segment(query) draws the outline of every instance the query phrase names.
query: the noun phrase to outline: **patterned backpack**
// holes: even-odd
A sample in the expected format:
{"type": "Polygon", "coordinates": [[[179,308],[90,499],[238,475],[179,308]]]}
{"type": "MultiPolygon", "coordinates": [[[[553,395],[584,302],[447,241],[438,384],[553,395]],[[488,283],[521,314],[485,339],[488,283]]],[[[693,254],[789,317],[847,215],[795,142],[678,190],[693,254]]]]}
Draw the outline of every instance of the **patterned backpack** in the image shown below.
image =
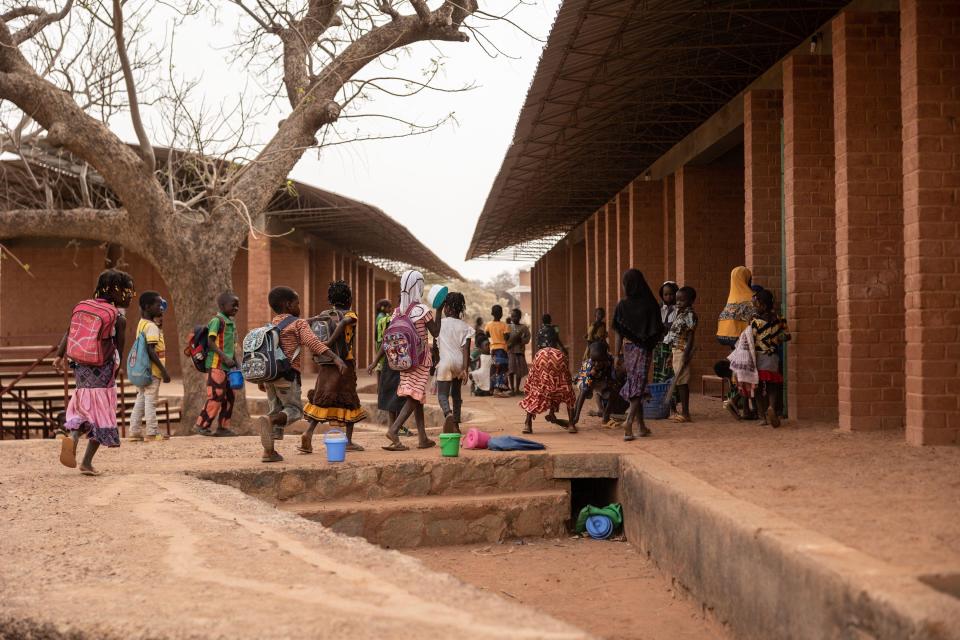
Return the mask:
{"type": "Polygon", "coordinates": [[[410,313],[418,304],[412,303],[403,314],[397,315],[391,320],[384,333],[383,346],[388,366],[395,371],[407,371],[416,367],[423,361],[424,350],[414,324],[410,318],[410,313]]]}
{"type": "Polygon", "coordinates": [[[66,356],[78,365],[97,366],[103,365],[113,358],[113,344],[112,340],[118,312],[114,305],[98,299],[88,299],[77,304],[73,310],[67,340],[66,356]]]}
{"type": "Polygon", "coordinates": [[[249,382],[257,384],[276,381],[281,378],[289,379],[293,367],[292,360],[296,358],[300,350],[299,346],[289,360],[281,349],[280,335],[283,330],[299,318],[289,316],[276,325],[270,324],[251,330],[245,337],[243,341],[243,353],[240,367],[244,379],[249,382]]]}

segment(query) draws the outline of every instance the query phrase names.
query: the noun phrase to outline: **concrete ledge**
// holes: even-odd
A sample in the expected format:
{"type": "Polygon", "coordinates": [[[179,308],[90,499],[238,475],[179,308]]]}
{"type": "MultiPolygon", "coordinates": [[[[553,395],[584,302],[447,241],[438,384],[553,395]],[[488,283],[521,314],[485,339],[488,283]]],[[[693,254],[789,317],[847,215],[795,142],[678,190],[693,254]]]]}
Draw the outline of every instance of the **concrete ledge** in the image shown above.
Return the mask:
{"type": "Polygon", "coordinates": [[[924,585],[910,572],[867,555],[712,486],[650,454],[640,453],[622,457],[619,490],[624,512],[627,537],[709,609],[740,638],[796,638],[818,640],[827,638],[960,640],[960,601],[924,585]]]}

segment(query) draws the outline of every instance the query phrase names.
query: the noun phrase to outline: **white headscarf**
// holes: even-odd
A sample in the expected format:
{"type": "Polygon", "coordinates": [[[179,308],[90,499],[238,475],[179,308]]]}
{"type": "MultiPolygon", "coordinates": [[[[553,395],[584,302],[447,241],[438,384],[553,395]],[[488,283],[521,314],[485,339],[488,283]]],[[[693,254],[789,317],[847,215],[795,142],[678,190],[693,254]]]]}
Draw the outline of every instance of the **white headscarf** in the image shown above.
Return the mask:
{"type": "Polygon", "coordinates": [[[405,313],[408,307],[412,304],[418,305],[410,312],[410,319],[414,322],[430,311],[426,305],[421,303],[424,287],[424,279],[420,271],[410,270],[404,273],[401,278],[401,291],[400,304],[398,310],[399,313],[405,313]]]}

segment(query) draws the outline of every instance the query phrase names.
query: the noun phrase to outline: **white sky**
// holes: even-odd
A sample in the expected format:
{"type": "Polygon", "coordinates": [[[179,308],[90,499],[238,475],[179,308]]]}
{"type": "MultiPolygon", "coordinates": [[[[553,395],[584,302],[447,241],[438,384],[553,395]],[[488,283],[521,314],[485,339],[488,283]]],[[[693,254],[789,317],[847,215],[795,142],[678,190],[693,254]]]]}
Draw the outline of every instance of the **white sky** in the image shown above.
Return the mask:
{"type": "MultiPolygon", "coordinates": [[[[414,137],[359,142],[325,148],[319,158],[316,151],[306,153],[291,177],[378,206],[413,232],[442,259],[469,278],[486,279],[505,269],[514,270],[526,265],[517,262],[463,261],[473,230],[508,145],[544,43],[526,35],[504,21],[486,23],[485,34],[510,56],[489,57],[477,43],[418,43],[400,60],[391,74],[417,78],[433,57],[444,56],[444,70],[435,85],[447,87],[478,86],[464,93],[425,92],[411,98],[395,98],[384,94],[362,107],[361,113],[383,113],[423,123],[439,120],[452,113],[456,119],[436,131],[414,137]]],[[[263,81],[265,74],[252,74],[240,64],[229,65],[226,47],[234,42],[238,16],[229,6],[219,13],[219,24],[213,24],[209,15],[192,19],[177,31],[173,54],[177,74],[200,79],[202,96],[208,105],[237,99],[237,87],[247,87],[247,93],[261,93],[254,83],[263,81]]],[[[529,0],[532,4],[518,7],[509,17],[539,39],[545,40],[561,0],[529,0]]],[[[257,138],[263,141],[290,107],[284,102],[281,109],[259,118],[257,138]]],[[[392,125],[366,118],[352,121],[349,126],[385,131],[392,125]]],[[[125,118],[117,118],[110,125],[127,140],[135,139],[125,118]]],[[[159,37],[168,32],[163,16],[154,15],[149,26],[159,37]]],[[[514,3],[481,1],[481,9],[494,13],[514,3]]],[[[383,70],[369,68],[356,77],[361,78],[383,75],[383,70]]],[[[157,125],[156,115],[146,114],[148,122],[157,125]]]]}

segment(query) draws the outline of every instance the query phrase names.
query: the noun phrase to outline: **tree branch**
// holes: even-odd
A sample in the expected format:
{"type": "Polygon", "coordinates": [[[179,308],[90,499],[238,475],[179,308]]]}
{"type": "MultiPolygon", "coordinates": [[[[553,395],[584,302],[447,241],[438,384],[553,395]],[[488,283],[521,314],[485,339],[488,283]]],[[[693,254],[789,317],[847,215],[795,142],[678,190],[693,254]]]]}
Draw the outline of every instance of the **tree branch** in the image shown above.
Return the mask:
{"type": "Polygon", "coordinates": [[[342,23],[337,13],[341,8],[340,0],[310,0],[306,15],[302,20],[293,22],[289,27],[280,30],[279,34],[283,47],[284,82],[291,106],[295,108],[305,94],[311,82],[311,77],[308,64],[311,49],[328,29],[342,23]]]}
{"type": "Polygon", "coordinates": [[[99,209],[79,208],[77,209],[36,209],[0,210],[0,239],[23,237],[50,237],[113,242],[134,248],[140,246],[141,242],[131,230],[126,209],[99,209]]]}
{"type": "Polygon", "coordinates": [[[50,24],[62,20],[71,10],[74,0],[67,0],[65,4],[61,10],[52,14],[33,6],[26,6],[14,9],[0,16],[4,22],[33,14],[37,18],[12,36],[12,40],[15,45],[19,45],[34,36],[50,24]]]}
{"type": "Polygon", "coordinates": [[[113,0],[113,30],[117,48],[118,56],[120,60],[127,93],[131,118],[140,146],[140,155],[148,172],[152,174],[156,168],[156,160],[153,148],[143,124],[136,88],[123,34],[123,21],[122,6],[120,0],[113,0]]]}

